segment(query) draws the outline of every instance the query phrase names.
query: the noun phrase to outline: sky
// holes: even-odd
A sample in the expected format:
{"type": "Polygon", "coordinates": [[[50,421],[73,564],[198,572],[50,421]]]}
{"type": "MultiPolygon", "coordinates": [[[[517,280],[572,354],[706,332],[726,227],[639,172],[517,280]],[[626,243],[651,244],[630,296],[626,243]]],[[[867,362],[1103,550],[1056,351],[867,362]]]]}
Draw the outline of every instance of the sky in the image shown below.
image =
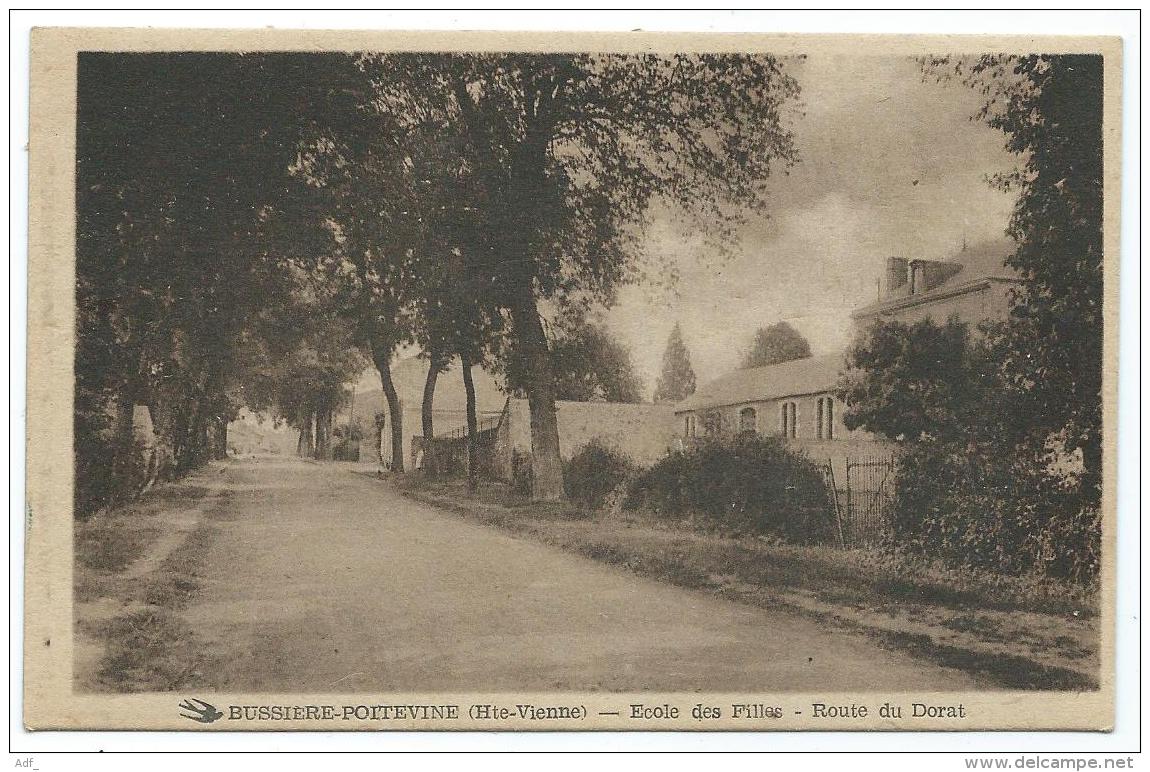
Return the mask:
{"type": "Polygon", "coordinates": [[[986,176],[1013,168],[1018,160],[1003,149],[1004,135],[970,118],[982,104],[977,93],[960,85],[923,82],[917,63],[908,58],[820,55],[792,64],[789,69],[801,86],[801,114],[792,120],[800,163],[769,181],[768,215],[746,222],[728,259],[719,259],[674,211],[661,211],[646,233],[647,253],[673,267],[680,277],[673,288],[633,284],[622,289],[617,305],[599,318],[630,351],[649,398],[658,375],[667,338],[674,324],[680,321],[699,384],[735,369],[757,328],[785,320],[807,337],[816,356],[842,350],[852,340],[851,309],[876,300],[878,278],[888,255],[943,259],[961,250],[964,239],[970,244],[1003,238],[1014,198],[989,186],[986,176]]]}
{"type": "MultiPolygon", "coordinates": [[[[670,329],[679,321],[700,384],[736,369],[757,328],[786,320],[809,340],[815,356],[842,351],[853,338],[850,311],[877,299],[877,282],[887,256],[945,259],[959,252],[963,244],[1003,239],[1014,198],[990,186],[987,176],[1015,168],[1018,159],[1004,151],[1004,135],[971,118],[982,104],[979,93],[960,85],[924,81],[917,63],[912,58],[884,56],[816,55],[786,65],[801,87],[800,103],[790,121],[800,161],[787,172],[768,180],[768,213],[745,223],[725,260],[701,239],[681,213],[661,207],[645,234],[648,270],[679,279],[670,287],[663,281],[624,286],[614,307],[599,311],[596,317],[629,349],[647,399],[651,399],[670,329]]],[[[360,385],[378,389],[378,375],[369,368],[360,385]]],[[[414,355],[414,349],[404,349],[400,357],[414,355]]]]}

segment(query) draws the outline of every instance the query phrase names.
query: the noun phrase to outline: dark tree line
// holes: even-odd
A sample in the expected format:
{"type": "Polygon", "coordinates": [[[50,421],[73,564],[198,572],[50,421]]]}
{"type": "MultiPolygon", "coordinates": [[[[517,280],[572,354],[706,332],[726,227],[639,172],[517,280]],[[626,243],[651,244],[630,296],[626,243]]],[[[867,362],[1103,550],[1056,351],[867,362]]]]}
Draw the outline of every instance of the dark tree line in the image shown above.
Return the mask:
{"type": "Polygon", "coordinates": [[[245,399],[246,368],[252,363],[247,346],[259,318],[292,301],[295,277],[285,267],[295,254],[305,254],[321,243],[302,199],[293,196],[287,170],[309,116],[326,112],[321,68],[283,55],[230,56],[211,54],[84,54],[79,55],[77,120],[77,322],[75,432],[77,511],[91,511],[161,476],[177,474],[227,452],[226,426],[245,399]],[[133,435],[133,411],[146,406],[154,426],[155,450],[143,463],[133,435]],[[286,220],[294,224],[288,238],[282,229],[286,220]]]}

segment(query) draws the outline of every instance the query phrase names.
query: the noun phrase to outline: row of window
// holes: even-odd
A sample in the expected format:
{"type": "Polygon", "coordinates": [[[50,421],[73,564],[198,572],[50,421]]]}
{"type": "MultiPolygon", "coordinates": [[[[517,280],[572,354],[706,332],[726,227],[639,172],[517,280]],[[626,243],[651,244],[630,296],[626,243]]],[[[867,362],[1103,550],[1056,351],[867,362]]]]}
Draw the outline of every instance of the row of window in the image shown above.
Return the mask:
{"type": "MultiPolygon", "coordinates": [[[[833,439],[835,435],[834,420],[835,405],[833,397],[821,397],[816,400],[816,439],[833,439]]],[[[788,401],[780,404],[779,432],[784,438],[798,438],[799,413],[798,402],[788,401]]],[[[758,418],[756,409],[749,406],[741,409],[738,415],[738,432],[758,432],[758,418]]],[[[703,415],[703,434],[712,435],[722,433],[722,416],[716,410],[703,415]]],[[[700,428],[698,416],[689,413],[684,420],[684,436],[689,437],[698,437],[700,428]]]]}
{"type": "MultiPolygon", "coordinates": [[[[833,439],[835,435],[834,420],[834,399],[830,397],[821,397],[816,400],[816,439],[833,439]]],[[[794,438],[798,437],[799,414],[797,402],[789,401],[780,404],[780,432],[783,437],[794,438]]]]}

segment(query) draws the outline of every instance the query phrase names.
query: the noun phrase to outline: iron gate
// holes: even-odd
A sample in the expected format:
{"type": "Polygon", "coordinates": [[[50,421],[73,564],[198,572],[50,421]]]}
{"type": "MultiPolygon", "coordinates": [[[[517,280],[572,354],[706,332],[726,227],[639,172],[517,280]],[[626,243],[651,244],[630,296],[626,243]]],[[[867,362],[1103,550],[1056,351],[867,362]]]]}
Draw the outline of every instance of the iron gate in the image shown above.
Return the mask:
{"type": "Polygon", "coordinates": [[[892,456],[846,457],[844,467],[845,477],[837,480],[833,462],[828,460],[823,469],[833,506],[835,521],[835,536],[840,546],[846,548],[879,543],[890,537],[892,523],[891,507],[894,490],[896,459],[892,456]]]}

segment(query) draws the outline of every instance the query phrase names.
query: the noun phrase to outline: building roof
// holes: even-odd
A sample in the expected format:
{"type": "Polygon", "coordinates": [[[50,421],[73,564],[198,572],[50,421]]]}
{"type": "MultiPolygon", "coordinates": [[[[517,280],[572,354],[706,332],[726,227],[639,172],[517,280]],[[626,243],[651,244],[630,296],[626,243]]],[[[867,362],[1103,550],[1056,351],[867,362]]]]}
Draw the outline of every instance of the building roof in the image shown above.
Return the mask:
{"type": "Polygon", "coordinates": [[[854,318],[871,316],[891,308],[917,305],[972,290],[989,280],[1019,281],[1018,273],[1005,265],[1005,259],[1016,250],[1017,246],[1013,241],[1005,238],[982,242],[947,257],[946,262],[962,265],[960,270],[929,290],[913,295],[894,295],[861,307],[851,313],[854,318]]]}
{"type": "Polygon", "coordinates": [[[692,395],[677,404],[674,409],[676,413],[817,393],[834,390],[844,363],[841,354],[795,360],[779,364],[749,369],[738,370],[704,384],[692,395]]]}

